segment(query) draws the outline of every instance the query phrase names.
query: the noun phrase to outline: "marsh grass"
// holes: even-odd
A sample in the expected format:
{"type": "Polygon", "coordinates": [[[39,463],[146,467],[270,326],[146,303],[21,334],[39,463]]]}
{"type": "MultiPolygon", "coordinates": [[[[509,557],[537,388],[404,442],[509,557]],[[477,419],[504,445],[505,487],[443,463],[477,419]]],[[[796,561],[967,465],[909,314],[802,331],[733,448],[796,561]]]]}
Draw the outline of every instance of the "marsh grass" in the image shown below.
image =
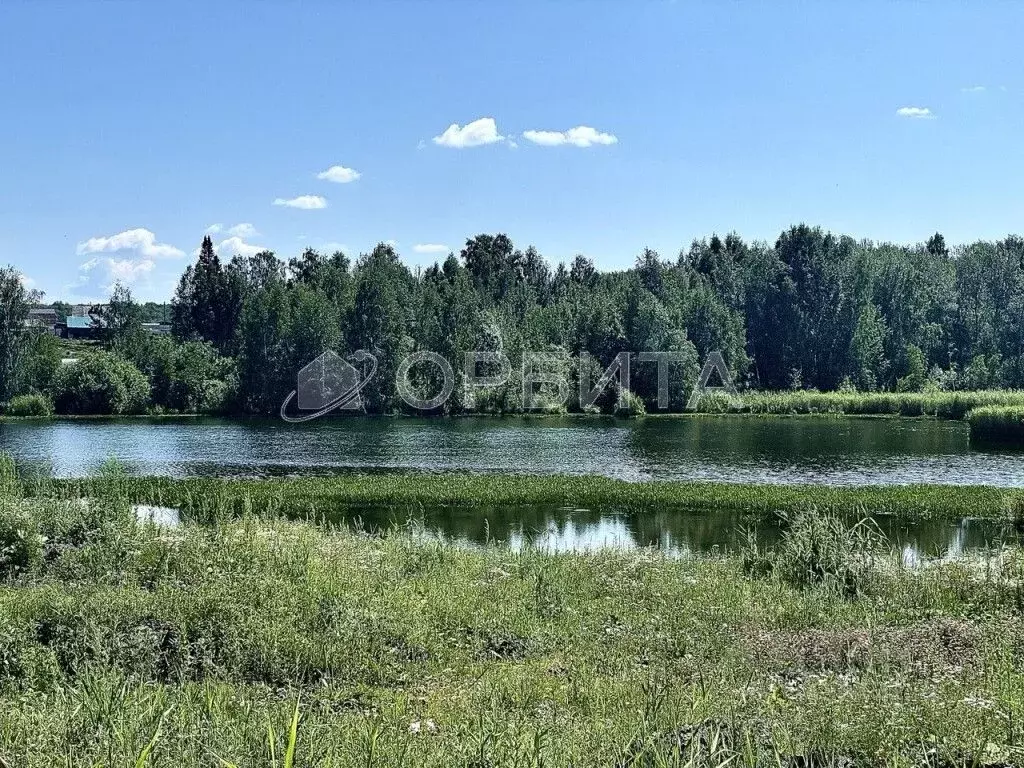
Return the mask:
{"type": "Polygon", "coordinates": [[[834,591],[846,597],[861,596],[876,572],[875,563],[884,550],[885,538],[874,522],[865,518],[851,524],[838,514],[809,509],[792,514],[781,514],[786,526],[779,545],[767,550],[761,549],[751,531],[741,555],[745,571],[752,575],[772,575],[797,588],[820,587],[834,591]]]}
{"type": "Polygon", "coordinates": [[[990,445],[1012,446],[1024,449],[1024,405],[1012,406],[987,406],[974,409],[968,415],[971,443],[979,446],[990,445]]]}
{"type": "Polygon", "coordinates": [[[759,517],[814,508],[823,512],[895,515],[906,519],[978,517],[1002,519],[1008,490],[979,486],[920,485],[851,487],[814,485],[748,485],[714,482],[629,482],[594,476],[485,475],[462,473],[356,473],[325,477],[249,480],[198,478],[182,480],[113,475],[108,477],[55,480],[37,476],[21,484],[21,492],[36,497],[61,498],[102,495],[143,503],[180,508],[198,522],[213,523],[253,513],[273,517],[283,515],[310,521],[340,520],[339,510],[372,506],[387,506],[408,509],[453,506],[522,506],[546,504],[574,507],[639,511],[685,509],[694,512],[729,511],[759,517]]]}
{"type": "Polygon", "coordinates": [[[398,530],[376,537],[345,528],[280,519],[279,497],[254,491],[241,510],[168,529],[139,521],[130,513],[131,479],[112,471],[102,494],[87,499],[8,496],[5,500],[47,535],[47,555],[30,569],[7,572],[0,587],[0,755],[12,765],[263,766],[622,766],[923,764],[968,765],[1016,759],[1024,691],[1021,609],[1013,594],[1018,572],[947,565],[913,572],[856,555],[872,537],[810,510],[791,519],[788,545],[765,577],[750,578],[739,558],[676,560],[651,552],[550,553],[492,545],[468,550],[398,530]]]}
{"type": "MultiPolygon", "coordinates": [[[[555,554],[492,544],[467,549],[398,529],[374,536],[330,523],[322,513],[340,497],[449,498],[479,490],[488,495],[541,493],[542,485],[464,477],[413,491],[417,478],[386,477],[369,487],[330,482],[159,482],[131,477],[112,464],[86,483],[22,477],[0,458],[0,506],[44,539],[42,557],[0,575],[0,760],[28,768],[56,765],[244,768],[611,766],[981,765],[1019,762],[1024,691],[1020,550],[981,568],[958,562],[912,571],[873,553],[873,532],[841,523],[856,511],[804,507],[791,513],[785,541],[762,574],[750,576],[741,557],[678,560],[652,551],[555,554]],[[197,514],[171,529],[136,519],[129,506],[147,494],[151,503],[183,500],[197,514]]],[[[593,486],[575,479],[555,479],[555,492],[594,493],[593,486]]]]}
{"type": "Polygon", "coordinates": [[[731,404],[728,398],[712,395],[701,399],[697,411],[711,413],[744,413],[782,415],[793,414],[879,415],[914,417],[926,416],[950,419],[962,419],[972,410],[983,407],[1008,406],[1024,408],[1024,390],[936,391],[903,393],[897,392],[861,392],[798,390],[774,392],[745,392],[741,394],[741,405],[731,404]]]}

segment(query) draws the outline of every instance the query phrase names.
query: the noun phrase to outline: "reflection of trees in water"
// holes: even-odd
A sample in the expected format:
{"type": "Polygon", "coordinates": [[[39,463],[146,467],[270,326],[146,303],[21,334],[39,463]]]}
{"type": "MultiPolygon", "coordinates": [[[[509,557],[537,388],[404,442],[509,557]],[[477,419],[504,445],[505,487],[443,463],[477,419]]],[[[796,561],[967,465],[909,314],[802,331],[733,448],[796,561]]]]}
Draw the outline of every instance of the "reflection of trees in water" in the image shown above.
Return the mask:
{"type": "MultiPolygon", "coordinates": [[[[357,523],[364,531],[381,532],[412,523],[431,535],[478,544],[493,542],[534,545],[554,549],[585,549],[597,547],[655,547],[677,552],[735,551],[745,541],[744,528],[752,528],[762,546],[773,546],[784,531],[779,521],[772,518],[753,519],[737,512],[724,511],[708,513],[670,507],[624,511],[569,508],[554,505],[450,506],[358,506],[348,506],[338,511],[337,522],[357,523]]],[[[897,550],[908,546],[922,557],[946,557],[987,548],[1011,533],[995,521],[964,520],[960,521],[926,520],[908,521],[889,516],[876,517],[879,528],[897,550]]]]}
{"type": "Polygon", "coordinates": [[[657,465],[672,465],[684,461],[699,461],[703,457],[717,461],[725,457],[763,461],[775,464],[782,460],[802,459],[828,463],[842,463],[851,456],[938,455],[965,453],[967,449],[965,432],[948,422],[925,420],[909,423],[888,419],[808,417],[729,417],[697,416],[685,418],[648,419],[638,421],[629,431],[627,442],[631,455],[657,465]]]}

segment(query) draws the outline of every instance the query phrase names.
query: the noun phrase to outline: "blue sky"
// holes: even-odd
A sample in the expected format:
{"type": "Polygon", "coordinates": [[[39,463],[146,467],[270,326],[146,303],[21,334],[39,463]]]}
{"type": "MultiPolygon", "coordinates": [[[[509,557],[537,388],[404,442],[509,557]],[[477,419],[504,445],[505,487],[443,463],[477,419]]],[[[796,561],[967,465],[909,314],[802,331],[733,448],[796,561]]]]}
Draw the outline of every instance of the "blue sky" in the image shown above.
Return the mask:
{"type": "Polygon", "coordinates": [[[550,0],[546,2],[261,2],[171,3],[3,0],[0,11],[0,263],[12,263],[51,300],[98,298],[120,277],[143,299],[166,299],[204,234],[212,225],[222,256],[266,246],[287,259],[308,245],[356,254],[389,239],[410,264],[428,264],[476,233],[504,231],[521,247],[533,243],[552,263],[585,253],[604,269],[628,266],[645,245],[672,257],[695,237],[730,231],[770,240],[788,224],[805,221],[860,237],[913,243],[940,229],[952,243],[1024,231],[1024,72],[1019,44],[1024,4],[940,2],[701,3],[550,0]]]}

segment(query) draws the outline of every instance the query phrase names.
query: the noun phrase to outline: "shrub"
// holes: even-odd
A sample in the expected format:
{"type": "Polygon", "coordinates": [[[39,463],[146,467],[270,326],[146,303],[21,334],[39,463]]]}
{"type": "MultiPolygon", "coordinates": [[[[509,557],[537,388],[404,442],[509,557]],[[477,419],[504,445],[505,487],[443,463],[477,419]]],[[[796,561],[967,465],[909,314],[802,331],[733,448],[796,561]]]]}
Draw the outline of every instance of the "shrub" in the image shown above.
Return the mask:
{"type": "Polygon", "coordinates": [[[884,538],[873,523],[866,519],[851,525],[836,515],[809,508],[787,519],[789,525],[775,550],[762,551],[756,545],[756,540],[749,538],[743,556],[744,568],[753,575],[771,573],[790,585],[799,588],[819,586],[835,590],[847,597],[855,597],[863,592],[872,573],[875,553],[883,543],[884,538]]]}
{"type": "Polygon", "coordinates": [[[629,390],[623,390],[615,404],[614,409],[614,415],[622,417],[635,417],[645,415],[646,411],[643,401],[638,395],[629,390]]]}
{"type": "Polygon", "coordinates": [[[1024,448],[1024,406],[986,406],[972,409],[968,414],[971,443],[980,445],[989,444],[1011,445],[1024,448]]]}
{"type": "Polygon", "coordinates": [[[53,415],[53,405],[46,396],[39,394],[26,394],[13,397],[5,406],[4,411],[7,415],[25,417],[44,417],[53,415]]]}
{"type": "Polygon", "coordinates": [[[0,578],[5,578],[33,570],[42,563],[45,540],[39,531],[37,522],[33,517],[18,509],[0,509],[0,578]]]}
{"type": "Polygon", "coordinates": [[[146,378],[133,364],[115,354],[97,352],[81,358],[76,364],[63,366],[57,377],[55,384],[54,405],[59,414],[127,414],[143,412],[149,399],[150,388],[146,378]]]}

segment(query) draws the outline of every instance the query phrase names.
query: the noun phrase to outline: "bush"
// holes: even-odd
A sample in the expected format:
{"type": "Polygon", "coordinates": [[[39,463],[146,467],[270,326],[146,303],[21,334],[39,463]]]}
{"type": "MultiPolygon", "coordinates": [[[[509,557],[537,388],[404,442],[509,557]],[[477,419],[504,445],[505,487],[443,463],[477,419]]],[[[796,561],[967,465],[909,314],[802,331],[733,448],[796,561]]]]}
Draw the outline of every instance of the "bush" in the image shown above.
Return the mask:
{"type": "Polygon", "coordinates": [[[145,376],[131,363],[116,355],[103,352],[97,352],[83,357],[75,364],[63,366],[56,378],[54,400],[56,411],[63,414],[127,414],[143,412],[149,400],[150,386],[145,376]]]}
{"type": "Polygon", "coordinates": [[[0,509],[0,578],[5,578],[33,570],[42,563],[45,539],[39,532],[37,521],[31,516],[17,509],[0,509]]]}
{"type": "Polygon", "coordinates": [[[10,416],[31,417],[44,417],[53,415],[53,405],[46,396],[39,394],[27,394],[13,397],[4,408],[5,414],[10,416]]]}
{"type": "Polygon", "coordinates": [[[985,406],[971,410],[968,415],[970,430],[970,443],[979,445],[993,444],[1014,446],[1024,448],[1024,406],[985,406]]]}
{"type": "Polygon", "coordinates": [[[615,404],[614,409],[614,415],[622,417],[635,417],[645,415],[646,411],[643,401],[638,395],[629,390],[623,390],[615,404]]]}
{"type": "Polygon", "coordinates": [[[873,523],[865,519],[851,526],[837,515],[812,509],[798,513],[788,520],[789,525],[777,547],[770,551],[762,551],[756,547],[756,541],[750,538],[743,554],[744,568],[752,575],[773,574],[789,585],[800,588],[819,586],[835,590],[847,597],[859,596],[863,592],[872,572],[874,555],[885,539],[873,523]]]}

